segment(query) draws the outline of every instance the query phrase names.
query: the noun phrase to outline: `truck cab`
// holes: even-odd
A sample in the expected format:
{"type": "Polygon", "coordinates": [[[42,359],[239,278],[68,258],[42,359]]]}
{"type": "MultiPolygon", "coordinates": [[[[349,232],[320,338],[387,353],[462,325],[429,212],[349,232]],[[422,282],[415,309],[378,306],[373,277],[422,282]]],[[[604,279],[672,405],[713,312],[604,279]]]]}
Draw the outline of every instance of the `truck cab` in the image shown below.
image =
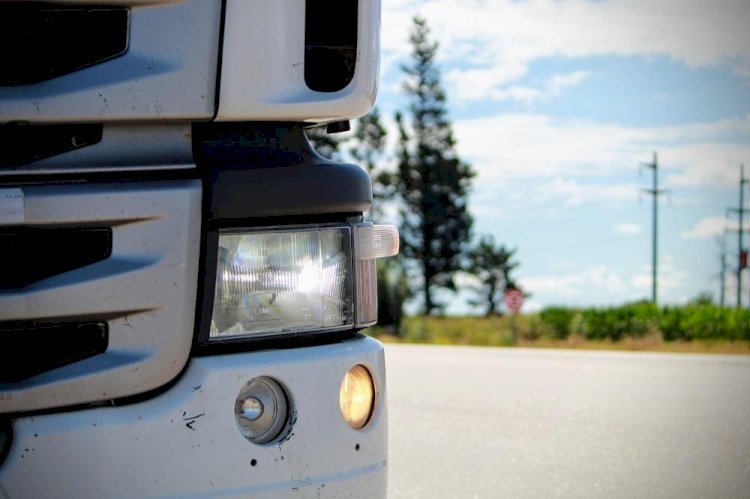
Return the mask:
{"type": "Polygon", "coordinates": [[[0,498],[45,497],[182,497],[231,496],[284,497],[385,497],[387,470],[387,411],[383,345],[364,334],[377,319],[376,259],[398,253],[396,228],[363,219],[372,201],[370,177],[357,165],[334,162],[317,154],[305,135],[309,127],[325,126],[331,132],[348,129],[348,121],[367,113],[374,103],[378,84],[380,0],[50,0],[0,3],[0,185],[0,498]]]}

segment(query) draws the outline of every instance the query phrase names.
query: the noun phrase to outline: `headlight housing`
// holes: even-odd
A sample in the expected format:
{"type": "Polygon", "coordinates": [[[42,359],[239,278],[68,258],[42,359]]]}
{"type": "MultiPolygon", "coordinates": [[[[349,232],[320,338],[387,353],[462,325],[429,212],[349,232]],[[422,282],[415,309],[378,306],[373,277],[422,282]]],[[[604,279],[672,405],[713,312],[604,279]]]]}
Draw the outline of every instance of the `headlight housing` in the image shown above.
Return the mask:
{"type": "Polygon", "coordinates": [[[377,316],[377,285],[375,277],[375,259],[398,253],[398,233],[394,225],[355,224],[233,230],[219,232],[213,307],[208,338],[210,343],[232,340],[264,338],[305,333],[332,331],[365,327],[375,323],[377,316]]]}

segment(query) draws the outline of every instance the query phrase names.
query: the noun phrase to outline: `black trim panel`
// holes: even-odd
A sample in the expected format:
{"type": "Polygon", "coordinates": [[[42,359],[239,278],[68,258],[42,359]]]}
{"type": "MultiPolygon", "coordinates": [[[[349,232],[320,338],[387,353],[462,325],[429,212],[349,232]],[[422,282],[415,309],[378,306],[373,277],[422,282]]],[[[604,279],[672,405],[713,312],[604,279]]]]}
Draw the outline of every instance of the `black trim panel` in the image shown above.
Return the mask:
{"type": "Polygon", "coordinates": [[[194,154],[198,166],[209,173],[205,193],[209,198],[207,216],[209,220],[243,219],[263,217],[279,217],[341,213],[360,213],[369,209],[372,201],[371,182],[368,173],[356,165],[333,162],[317,154],[308,141],[301,126],[285,124],[263,123],[195,123],[193,127],[194,141],[194,154]]]}

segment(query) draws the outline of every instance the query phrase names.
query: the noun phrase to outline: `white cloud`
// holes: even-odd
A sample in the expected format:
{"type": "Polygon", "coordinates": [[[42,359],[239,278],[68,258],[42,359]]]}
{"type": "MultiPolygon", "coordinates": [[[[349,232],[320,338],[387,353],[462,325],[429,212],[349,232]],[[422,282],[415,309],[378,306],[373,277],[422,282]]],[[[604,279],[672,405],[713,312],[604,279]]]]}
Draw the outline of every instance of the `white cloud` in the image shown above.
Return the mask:
{"type": "Polygon", "coordinates": [[[734,229],[735,231],[738,227],[738,223],[734,220],[730,220],[725,217],[706,217],[699,221],[694,227],[687,231],[680,233],[681,237],[688,239],[703,239],[715,237],[721,235],[727,230],[734,229]]]}
{"type": "Polygon", "coordinates": [[[445,80],[452,86],[451,90],[455,92],[455,96],[460,100],[474,100],[486,98],[490,95],[499,100],[502,98],[499,92],[497,81],[512,80],[522,76],[521,72],[517,73],[513,71],[509,72],[507,67],[498,67],[486,68],[454,68],[447,72],[445,80]]]}
{"type": "Polygon", "coordinates": [[[542,83],[538,88],[526,86],[515,85],[499,88],[497,84],[498,79],[505,79],[505,68],[481,69],[474,68],[464,69],[455,68],[447,73],[446,80],[453,85],[453,89],[458,100],[463,101],[491,98],[499,101],[506,100],[514,100],[529,104],[548,100],[561,94],[564,89],[578,84],[590,76],[591,72],[583,71],[578,71],[553,75],[542,83]]]}
{"type": "Polygon", "coordinates": [[[693,67],[731,63],[738,74],[750,75],[750,38],[747,34],[747,21],[750,17],[750,2],[743,0],[667,0],[656,2],[647,0],[573,1],[562,2],[553,0],[530,2],[483,0],[432,0],[414,1],[386,0],[383,7],[382,40],[384,65],[386,70],[409,53],[408,34],[412,16],[419,12],[425,17],[441,47],[439,57],[445,63],[475,66],[463,75],[486,91],[500,89],[527,74],[530,63],[535,59],[554,56],[579,57],[614,54],[651,56],[665,55],[693,67]]]}
{"type": "Polygon", "coordinates": [[[558,92],[568,86],[576,85],[590,76],[590,72],[584,71],[577,71],[573,72],[555,75],[547,81],[547,85],[550,90],[554,92],[558,92]]]}
{"type": "Polygon", "coordinates": [[[622,223],[615,225],[614,229],[617,233],[625,235],[637,235],[642,233],[642,228],[639,224],[631,223],[622,223]]]}
{"type": "Polygon", "coordinates": [[[562,176],[610,171],[613,166],[621,163],[626,155],[632,160],[636,151],[628,141],[628,129],[614,126],[554,119],[547,116],[534,114],[504,114],[490,117],[456,121],[454,125],[459,153],[473,162],[478,170],[489,178],[501,178],[505,179],[562,176]]]}
{"type": "MultiPolygon", "coordinates": [[[[506,113],[487,117],[458,120],[453,123],[459,156],[471,163],[476,172],[472,211],[499,216],[508,208],[497,203],[498,192],[507,192],[522,197],[523,202],[539,203],[552,202],[575,206],[591,201],[619,202],[638,199],[640,190],[650,178],[646,172],[639,178],[639,168],[642,162],[651,161],[653,151],[658,151],[662,185],[674,193],[676,206],[688,204],[685,188],[736,187],[739,176],[739,164],[750,161],[750,116],[676,126],[656,127],[630,127],[584,120],[560,119],[541,114],[527,113],[506,113]],[[531,180],[538,184],[533,187],[524,186],[521,195],[518,182],[531,180]],[[734,138],[733,142],[721,142],[727,137],[734,138]]],[[[392,151],[396,146],[399,132],[387,113],[383,122],[388,130],[388,145],[392,151]]],[[[392,169],[396,165],[391,157],[386,163],[392,169]]]]}
{"type": "MultiPolygon", "coordinates": [[[[506,100],[514,100],[529,104],[550,98],[551,94],[545,93],[544,90],[531,87],[521,86],[512,86],[505,89],[500,89],[492,91],[489,95],[494,99],[499,101],[506,100]]],[[[467,97],[463,97],[459,89],[458,95],[459,99],[467,97]]]]}
{"type": "Polygon", "coordinates": [[[491,93],[491,97],[497,100],[515,100],[530,104],[535,102],[548,100],[561,94],[564,88],[576,85],[588,77],[591,73],[583,71],[574,72],[555,75],[546,80],[541,88],[536,88],[520,86],[512,86],[506,89],[498,89],[491,93]]]}
{"type": "Polygon", "coordinates": [[[603,203],[613,202],[632,201],[636,200],[638,195],[638,186],[634,184],[583,184],[578,181],[567,178],[557,177],[548,182],[533,186],[530,193],[525,193],[524,197],[528,197],[529,201],[539,204],[552,204],[570,206],[578,206],[584,203],[593,201],[603,203]]]}
{"type": "MultiPolygon", "coordinates": [[[[634,272],[603,265],[595,265],[560,274],[520,277],[518,281],[523,290],[532,293],[533,298],[547,304],[602,306],[649,298],[651,291],[651,266],[644,266],[634,272]]],[[[690,276],[688,272],[675,266],[673,257],[666,255],[661,258],[659,269],[659,291],[662,302],[684,302],[690,297],[682,295],[690,276]]]]}
{"type": "MultiPolygon", "coordinates": [[[[670,255],[660,255],[658,270],[658,278],[659,296],[667,298],[667,301],[674,302],[683,302],[691,298],[683,294],[686,287],[686,283],[691,279],[691,273],[683,269],[676,266],[674,258],[670,255]]],[[[631,274],[629,278],[629,285],[632,290],[647,290],[649,297],[652,283],[652,271],[650,265],[643,267],[637,272],[631,274]]]]}
{"type": "MultiPolygon", "coordinates": [[[[641,161],[649,161],[653,150],[657,149],[665,187],[725,187],[737,184],[739,163],[750,156],[750,117],[670,127],[631,127],[587,121],[555,119],[541,114],[510,113],[487,117],[455,121],[454,125],[459,153],[473,164],[479,175],[476,185],[493,185],[514,180],[547,177],[564,179],[581,175],[601,178],[619,173],[630,177],[637,183],[637,170],[641,161]],[[743,142],[720,142],[720,138],[727,134],[745,137],[743,142]]],[[[557,180],[557,190],[567,188],[576,194],[575,185],[557,180]]]]}
{"type": "Polygon", "coordinates": [[[608,296],[620,296],[628,294],[629,286],[626,278],[619,273],[605,266],[601,265],[578,271],[559,275],[527,277],[518,279],[523,290],[540,295],[551,295],[564,296],[568,299],[575,299],[591,295],[608,296]]]}
{"type": "Polygon", "coordinates": [[[750,157],[750,131],[746,136],[745,144],[733,143],[707,142],[687,143],[676,146],[670,148],[669,163],[681,166],[679,170],[671,172],[665,179],[668,184],[677,187],[712,186],[725,187],[732,187],[738,185],[740,173],[740,165],[750,157]]]}

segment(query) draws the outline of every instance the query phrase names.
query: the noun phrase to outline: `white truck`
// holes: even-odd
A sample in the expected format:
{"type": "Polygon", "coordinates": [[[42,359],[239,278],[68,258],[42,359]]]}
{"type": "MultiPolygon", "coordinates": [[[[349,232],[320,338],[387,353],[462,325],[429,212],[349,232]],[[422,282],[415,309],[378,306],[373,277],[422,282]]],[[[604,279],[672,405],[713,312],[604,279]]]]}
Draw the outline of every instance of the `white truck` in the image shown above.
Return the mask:
{"type": "Polygon", "coordinates": [[[382,497],[386,495],[387,419],[383,347],[360,331],[376,321],[375,260],[398,252],[398,234],[393,226],[374,225],[362,219],[372,200],[370,178],[359,166],[333,162],[318,155],[304,136],[307,127],[326,125],[330,131],[345,129],[349,120],[367,113],[373,104],[378,84],[380,0],[48,0],[0,2],[0,393],[0,498],[79,497],[382,497]]]}

